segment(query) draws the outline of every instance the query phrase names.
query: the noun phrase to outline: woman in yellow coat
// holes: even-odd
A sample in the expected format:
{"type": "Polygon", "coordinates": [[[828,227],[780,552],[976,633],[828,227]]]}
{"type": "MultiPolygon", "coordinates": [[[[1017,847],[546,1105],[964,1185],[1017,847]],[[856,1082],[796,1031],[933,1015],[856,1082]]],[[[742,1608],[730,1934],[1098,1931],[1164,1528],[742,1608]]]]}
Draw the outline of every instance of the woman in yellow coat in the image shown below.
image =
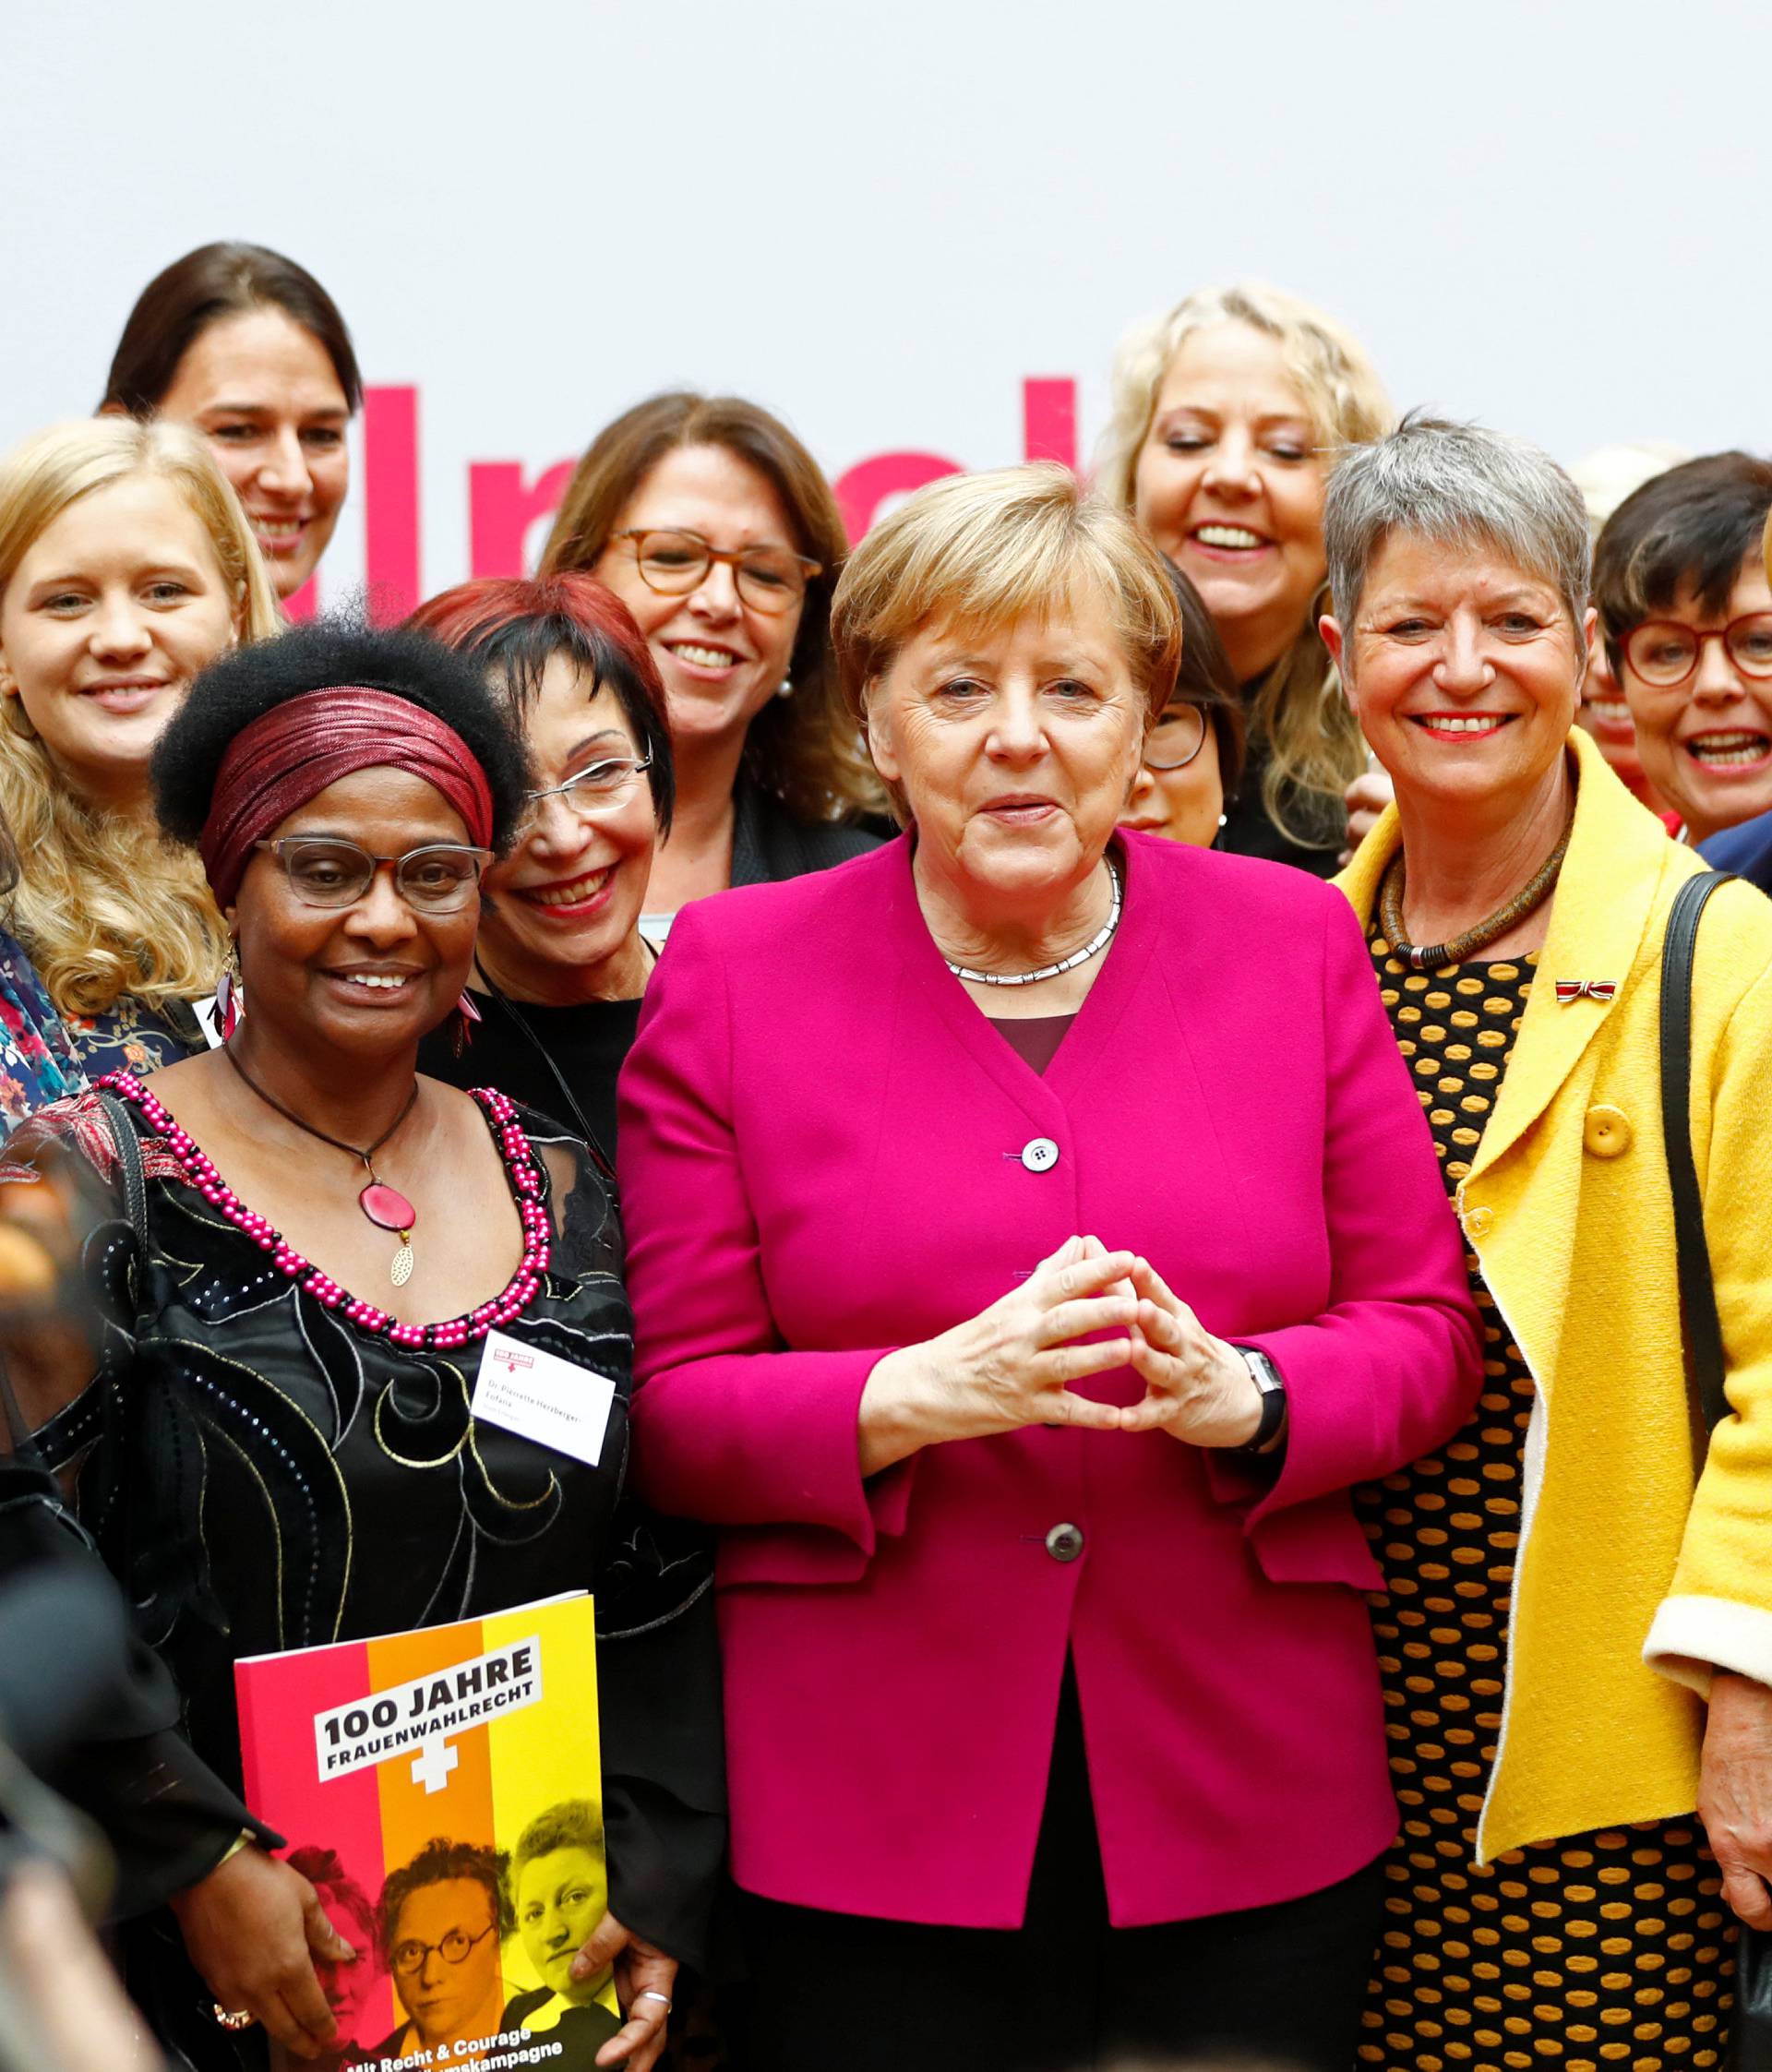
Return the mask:
{"type": "Polygon", "coordinates": [[[1733,1405],[1695,1481],[1658,1070],[1660,958],[1670,904],[1699,863],[1629,796],[1574,723],[1586,647],[1589,539],[1578,492],[1547,456],[1499,435],[1418,419],[1343,461],[1328,490],[1327,537],[1335,614],[1322,627],[1366,737],[1395,784],[1395,799],[1339,881],[1367,926],[1376,974],[1441,1152],[1486,1325],[1486,1389],[1472,1422],[1443,1449],[1362,1494],[1364,1518],[1386,1568],[1387,1598],[1376,1612],[1403,1832],[1392,1853],[1390,1918],[1370,1994],[1361,2063],[1415,2072],[1511,2066],[1716,2066],[1726,2047],[1734,1912],[1772,1924],[1772,904],[1745,885],[1724,886],[1705,910],[1694,979],[1690,1118],[1733,1405]]]}

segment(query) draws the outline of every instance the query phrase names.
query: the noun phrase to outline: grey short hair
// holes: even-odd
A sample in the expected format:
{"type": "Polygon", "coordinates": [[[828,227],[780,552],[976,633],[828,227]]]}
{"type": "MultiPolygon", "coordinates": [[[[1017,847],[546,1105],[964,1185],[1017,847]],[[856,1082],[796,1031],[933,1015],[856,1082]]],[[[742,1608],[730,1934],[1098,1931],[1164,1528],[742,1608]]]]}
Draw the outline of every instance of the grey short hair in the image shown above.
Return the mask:
{"type": "Polygon", "coordinates": [[[1523,571],[1557,588],[1578,635],[1591,588],[1592,549],[1585,501],[1570,475],[1541,449],[1510,435],[1411,413],[1387,436],[1345,452],[1327,483],[1324,519],[1325,550],[1334,614],[1350,633],[1372,560],[1394,531],[1422,540],[1498,552],[1523,571]]]}

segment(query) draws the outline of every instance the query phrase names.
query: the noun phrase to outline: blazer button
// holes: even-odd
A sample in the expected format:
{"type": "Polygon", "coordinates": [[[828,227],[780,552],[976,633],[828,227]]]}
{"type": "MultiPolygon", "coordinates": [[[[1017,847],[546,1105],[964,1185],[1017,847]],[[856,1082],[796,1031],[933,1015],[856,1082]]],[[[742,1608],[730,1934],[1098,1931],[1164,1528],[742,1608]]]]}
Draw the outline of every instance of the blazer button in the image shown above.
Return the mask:
{"type": "Polygon", "coordinates": [[[1060,1156],[1059,1145],[1048,1137],[1038,1137],[1030,1141],[1020,1153],[1020,1159],[1025,1168],[1033,1173],[1042,1173],[1050,1169],[1058,1163],[1060,1156]]]}
{"type": "Polygon", "coordinates": [[[1586,1112],[1584,1129],[1584,1147],[1588,1154],[1599,1158],[1612,1158],[1620,1156],[1629,1149],[1634,1140],[1634,1131],[1630,1120],[1622,1109],[1610,1105],[1596,1105],[1586,1112]]]}
{"type": "Polygon", "coordinates": [[[1084,1550],[1084,1537],[1080,1527],[1069,1522],[1057,1525],[1048,1531],[1045,1540],[1046,1549],[1053,1559],[1062,1563],[1067,1563],[1076,1560],[1084,1550]]]}
{"type": "Polygon", "coordinates": [[[1463,1221],[1467,1234],[1473,1240],[1481,1240],[1492,1228],[1494,1218],[1492,1210],[1485,1206],[1479,1206],[1467,1211],[1463,1221]]]}

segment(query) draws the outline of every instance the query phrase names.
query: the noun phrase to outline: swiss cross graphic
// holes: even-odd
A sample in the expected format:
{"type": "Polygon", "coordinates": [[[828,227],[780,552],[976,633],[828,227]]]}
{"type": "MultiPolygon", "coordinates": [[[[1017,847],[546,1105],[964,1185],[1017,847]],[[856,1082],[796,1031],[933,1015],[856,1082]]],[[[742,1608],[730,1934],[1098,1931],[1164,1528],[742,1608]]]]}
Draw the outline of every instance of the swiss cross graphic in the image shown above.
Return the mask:
{"type": "Polygon", "coordinates": [[[422,1784],[427,1795],[444,1790],[449,1775],[458,1765],[459,1757],[457,1748],[448,1741],[437,1740],[426,1743],[412,1763],[411,1772],[413,1782],[422,1784]]]}

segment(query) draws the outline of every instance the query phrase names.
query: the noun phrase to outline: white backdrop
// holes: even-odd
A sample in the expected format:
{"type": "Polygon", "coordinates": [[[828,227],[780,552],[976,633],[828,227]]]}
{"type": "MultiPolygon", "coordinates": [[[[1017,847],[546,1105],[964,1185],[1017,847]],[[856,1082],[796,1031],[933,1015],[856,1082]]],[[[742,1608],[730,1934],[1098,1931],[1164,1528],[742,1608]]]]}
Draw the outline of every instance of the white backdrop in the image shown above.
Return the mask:
{"type": "Polygon", "coordinates": [[[1024,380],[1075,381],[1085,459],[1103,425],[1108,363],[1122,325],[1202,282],[1254,272],[1323,302],[1364,336],[1400,405],[1428,401],[1536,437],[1565,460],[1617,437],[1768,446],[1772,17],[1743,0],[1486,0],[1197,2],[1019,0],[479,0],[472,6],[315,0],[276,7],[232,0],[10,0],[0,52],[0,443],[95,404],[124,315],[150,275],[198,242],[241,235],[284,249],[317,273],[346,312],[370,384],[416,395],[414,469],[391,448],[373,496],[361,475],[321,580],[333,597],[363,577],[366,518],[385,563],[429,592],[471,570],[471,468],[516,463],[480,481],[479,561],[510,554],[510,500],[626,404],[666,384],[730,389],[769,403],[795,424],[835,478],[879,454],[915,450],[980,467],[1023,457],[1024,380]],[[416,556],[401,502],[418,481],[416,556]]]}

